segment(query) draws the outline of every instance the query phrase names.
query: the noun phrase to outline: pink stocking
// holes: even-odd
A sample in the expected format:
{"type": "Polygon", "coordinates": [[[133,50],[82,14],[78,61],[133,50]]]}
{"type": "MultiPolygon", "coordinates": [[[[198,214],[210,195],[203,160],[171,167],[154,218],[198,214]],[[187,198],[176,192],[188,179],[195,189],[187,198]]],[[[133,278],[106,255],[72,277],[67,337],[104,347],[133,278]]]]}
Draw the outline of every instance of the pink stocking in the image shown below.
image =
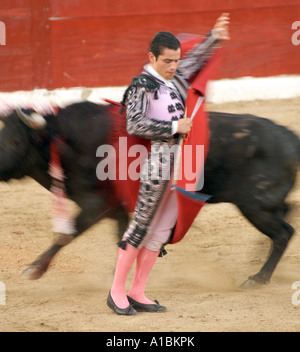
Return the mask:
{"type": "Polygon", "coordinates": [[[125,250],[120,248],[119,248],[115,273],[114,281],[110,292],[112,298],[114,302],[117,307],[123,309],[128,308],[129,304],[126,293],[126,280],[129,272],[140,250],[132,246],[127,243],[125,250]]]}
{"type": "Polygon", "coordinates": [[[134,276],[132,284],[128,296],[138,302],[144,304],[156,304],[150,300],[146,297],[144,292],[148,277],[154,265],[159,254],[159,251],[153,251],[143,247],[140,251],[137,257],[137,262],[134,276]]]}

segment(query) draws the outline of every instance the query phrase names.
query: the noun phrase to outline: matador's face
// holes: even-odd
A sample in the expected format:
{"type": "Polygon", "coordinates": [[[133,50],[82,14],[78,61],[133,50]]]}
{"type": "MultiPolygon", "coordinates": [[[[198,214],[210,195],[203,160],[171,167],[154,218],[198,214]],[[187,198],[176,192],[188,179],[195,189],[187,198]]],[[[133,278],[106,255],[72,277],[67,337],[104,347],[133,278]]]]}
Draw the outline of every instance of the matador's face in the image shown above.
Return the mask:
{"type": "Polygon", "coordinates": [[[181,54],[181,50],[180,48],[176,50],[165,48],[164,48],[161,54],[160,54],[157,59],[151,51],[149,54],[149,58],[151,66],[156,70],[156,72],[160,74],[164,79],[169,80],[173,78],[176,72],[179,62],[181,54]]]}

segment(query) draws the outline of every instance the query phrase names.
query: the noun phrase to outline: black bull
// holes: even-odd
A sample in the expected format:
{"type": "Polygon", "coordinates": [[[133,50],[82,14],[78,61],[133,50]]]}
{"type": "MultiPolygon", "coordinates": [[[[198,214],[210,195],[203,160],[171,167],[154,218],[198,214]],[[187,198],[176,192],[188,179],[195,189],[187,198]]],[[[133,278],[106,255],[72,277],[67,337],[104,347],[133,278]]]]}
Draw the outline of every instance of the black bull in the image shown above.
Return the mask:
{"type": "MultiPolygon", "coordinates": [[[[285,219],[288,209],[285,199],[295,183],[300,154],[300,145],[298,137],[291,131],[266,119],[250,115],[239,115],[215,112],[209,112],[211,136],[210,148],[205,165],[205,176],[204,187],[201,192],[212,195],[208,203],[228,202],[235,204],[245,217],[260,231],[272,240],[272,247],[267,261],[256,275],[250,277],[246,284],[268,283],[294,232],[293,228],[285,219]]],[[[75,220],[76,233],[74,236],[58,235],[52,246],[24,270],[31,279],[37,279],[46,271],[52,259],[61,248],[103,218],[108,217],[116,219],[119,225],[119,235],[121,236],[128,225],[129,217],[119,202],[111,205],[111,188],[109,182],[99,182],[95,171],[100,159],[95,156],[98,147],[108,142],[114,119],[109,112],[109,106],[85,102],[73,104],[60,110],[57,115],[45,116],[46,126],[39,130],[28,127],[15,111],[8,116],[0,118],[5,123],[0,133],[0,180],[6,182],[13,178],[20,179],[28,175],[49,190],[52,180],[48,173],[48,167],[50,156],[50,142],[58,135],[64,138],[66,143],[58,144],[59,151],[66,179],[65,184],[68,197],[78,204],[81,210],[75,220]]]]}

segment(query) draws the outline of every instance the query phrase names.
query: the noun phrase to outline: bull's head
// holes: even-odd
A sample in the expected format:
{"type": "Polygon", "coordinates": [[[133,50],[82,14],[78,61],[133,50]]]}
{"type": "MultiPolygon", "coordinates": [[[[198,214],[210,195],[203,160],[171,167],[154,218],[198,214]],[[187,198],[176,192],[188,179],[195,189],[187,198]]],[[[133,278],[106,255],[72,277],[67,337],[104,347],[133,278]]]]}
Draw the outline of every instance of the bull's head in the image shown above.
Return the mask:
{"type": "Polygon", "coordinates": [[[0,181],[7,181],[12,178],[16,178],[18,179],[28,175],[30,169],[36,161],[37,155],[37,147],[36,142],[42,132],[40,130],[45,128],[46,124],[46,120],[40,115],[33,111],[30,111],[18,109],[7,116],[0,116],[2,127],[0,130],[0,181]]]}
{"type": "Polygon", "coordinates": [[[31,128],[37,130],[45,128],[46,124],[46,120],[41,115],[36,112],[25,113],[20,109],[16,109],[16,111],[21,121],[31,128]]]}

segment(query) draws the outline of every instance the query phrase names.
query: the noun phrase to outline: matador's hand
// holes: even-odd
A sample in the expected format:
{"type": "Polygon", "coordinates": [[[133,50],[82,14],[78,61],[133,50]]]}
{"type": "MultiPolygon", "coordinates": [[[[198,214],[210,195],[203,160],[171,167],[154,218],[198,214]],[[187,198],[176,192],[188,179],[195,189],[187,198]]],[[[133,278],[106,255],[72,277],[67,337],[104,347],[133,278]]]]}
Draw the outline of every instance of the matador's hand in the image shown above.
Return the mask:
{"type": "Polygon", "coordinates": [[[222,13],[222,14],[217,20],[213,29],[214,29],[214,33],[217,35],[219,40],[228,40],[230,39],[229,32],[229,24],[230,22],[229,13],[222,13]]]}
{"type": "Polygon", "coordinates": [[[183,118],[179,120],[178,119],[178,124],[177,133],[182,134],[188,134],[190,131],[192,127],[192,122],[190,118],[183,118]]]}

